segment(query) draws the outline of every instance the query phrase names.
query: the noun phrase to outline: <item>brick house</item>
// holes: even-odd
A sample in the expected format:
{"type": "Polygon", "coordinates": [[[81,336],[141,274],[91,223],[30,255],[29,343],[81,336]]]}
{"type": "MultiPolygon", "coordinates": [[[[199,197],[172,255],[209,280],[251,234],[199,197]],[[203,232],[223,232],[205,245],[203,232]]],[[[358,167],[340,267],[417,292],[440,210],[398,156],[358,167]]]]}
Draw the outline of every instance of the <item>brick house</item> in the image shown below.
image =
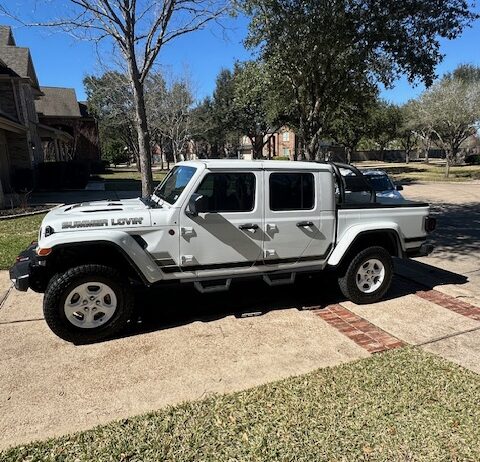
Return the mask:
{"type": "MultiPolygon", "coordinates": [[[[263,150],[263,157],[269,159],[276,157],[288,158],[293,161],[295,153],[297,138],[294,131],[287,127],[283,127],[272,134],[267,135],[264,139],[265,143],[263,150]]],[[[251,159],[253,155],[252,144],[247,136],[242,136],[240,143],[240,156],[245,159],[251,159]]]]}
{"type": "Polygon", "coordinates": [[[94,162],[100,160],[100,147],[97,121],[88,114],[86,103],[78,102],[76,96],[75,90],[71,88],[47,87],[40,88],[44,96],[35,102],[36,109],[42,129],[41,133],[42,145],[46,161],[66,161],[73,160],[77,161],[94,162]],[[55,138],[52,133],[60,135],[55,138]]]}
{"type": "MultiPolygon", "coordinates": [[[[35,109],[34,101],[42,96],[33,64],[28,48],[17,47],[13,36],[9,27],[0,26],[0,181],[2,185],[2,192],[7,194],[11,192],[16,173],[34,167],[35,163],[41,161],[41,144],[37,129],[38,119],[35,109]]],[[[2,202],[9,197],[0,196],[2,202]]]]}
{"type": "Polygon", "coordinates": [[[77,102],[74,90],[48,87],[40,87],[33,62],[28,48],[17,46],[10,27],[0,25],[0,208],[9,203],[15,199],[14,191],[19,189],[19,182],[26,186],[29,175],[33,182],[35,169],[40,163],[51,160],[77,160],[94,161],[100,159],[97,122],[87,114],[85,105],[77,102]]]}

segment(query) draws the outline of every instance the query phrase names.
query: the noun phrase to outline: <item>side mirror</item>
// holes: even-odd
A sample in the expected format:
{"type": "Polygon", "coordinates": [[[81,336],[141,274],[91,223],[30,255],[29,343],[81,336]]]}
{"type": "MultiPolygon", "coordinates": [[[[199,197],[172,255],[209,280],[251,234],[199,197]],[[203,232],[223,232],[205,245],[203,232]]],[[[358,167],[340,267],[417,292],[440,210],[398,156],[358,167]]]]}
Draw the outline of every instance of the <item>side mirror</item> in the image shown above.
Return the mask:
{"type": "Polygon", "coordinates": [[[402,191],[404,189],[402,185],[401,184],[397,184],[395,187],[396,190],[398,191],[402,191]]]}
{"type": "Polygon", "coordinates": [[[202,210],[201,204],[203,197],[204,196],[196,193],[193,193],[189,199],[188,204],[186,211],[186,215],[193,217],[198,216],[198,214],[203,211],[202,210]]]}

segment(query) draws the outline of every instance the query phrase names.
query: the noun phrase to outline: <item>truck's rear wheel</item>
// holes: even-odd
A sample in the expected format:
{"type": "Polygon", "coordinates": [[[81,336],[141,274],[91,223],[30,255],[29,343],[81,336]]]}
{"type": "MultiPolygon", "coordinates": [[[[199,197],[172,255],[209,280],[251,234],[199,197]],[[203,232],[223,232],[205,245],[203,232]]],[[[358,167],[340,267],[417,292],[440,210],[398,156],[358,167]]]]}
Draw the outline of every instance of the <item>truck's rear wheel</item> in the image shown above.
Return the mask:
{"type": "Polygon", "coordinates": [[[75,343],[91,343],[111,337],[124,328],[132,314],[134,304],[132,292],[128,283],[115,269],[106,266],[93,264],[75,267],[62,274],[55,275],[50,282],[45,292],[44,303],[44,314],[46,322],[54,333],[63,339],[75,343]]]}
{"type": "Polygon", "coordinates": [[[393,266],[392,259],[388,251],[382,247],[377,246],[367,248],[357,254],[350,263],[344,275],[339,278],[339,285],[343,295],[356,304],[363,304],[374,303],[378,301],[383,297],[390,287],[393,275],[393,266]]]}

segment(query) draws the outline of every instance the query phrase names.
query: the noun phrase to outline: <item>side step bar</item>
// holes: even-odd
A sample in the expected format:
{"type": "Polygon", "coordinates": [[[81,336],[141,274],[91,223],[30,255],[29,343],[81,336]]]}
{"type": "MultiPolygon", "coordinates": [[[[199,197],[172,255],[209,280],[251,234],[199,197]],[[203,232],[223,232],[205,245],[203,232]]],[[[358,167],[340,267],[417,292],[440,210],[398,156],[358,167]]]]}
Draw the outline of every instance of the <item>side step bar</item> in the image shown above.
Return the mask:
{"type": "Polygon", "coordinates": [[[194,287],[201,293],[207,293],[220,292],[229,290],[231,284],[232,278],[228,279],[215,281],[204,281],[202,282],[198,281],[194,282],[194,287]]]}
{"type": "Polygon", "coordinates": [[[277,286],[282,285],[293,284],[295,281],[296,273],[286,273],[288,274],[268,275],[269,274],[263,275],[263,280],[270,286],[277,286]]]}

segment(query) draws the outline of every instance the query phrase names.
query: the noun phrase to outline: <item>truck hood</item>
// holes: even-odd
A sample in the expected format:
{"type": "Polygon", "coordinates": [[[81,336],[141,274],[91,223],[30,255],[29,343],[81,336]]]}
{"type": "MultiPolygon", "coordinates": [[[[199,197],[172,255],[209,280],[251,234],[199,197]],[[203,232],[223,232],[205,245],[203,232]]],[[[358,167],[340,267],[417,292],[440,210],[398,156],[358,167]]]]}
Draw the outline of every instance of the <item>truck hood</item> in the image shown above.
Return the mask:
{"type": "Polygon", "coordinates": [[[53,232],[59,232],[78,231],[86,229],[104,229],[141,228],[151,226],[151,218],[149,208],[139,199],[97,201],[66,205],[53,210],[46,215],[42,223],[42,235],[44,235],[46,227],[51,227],[53,232]]]}

